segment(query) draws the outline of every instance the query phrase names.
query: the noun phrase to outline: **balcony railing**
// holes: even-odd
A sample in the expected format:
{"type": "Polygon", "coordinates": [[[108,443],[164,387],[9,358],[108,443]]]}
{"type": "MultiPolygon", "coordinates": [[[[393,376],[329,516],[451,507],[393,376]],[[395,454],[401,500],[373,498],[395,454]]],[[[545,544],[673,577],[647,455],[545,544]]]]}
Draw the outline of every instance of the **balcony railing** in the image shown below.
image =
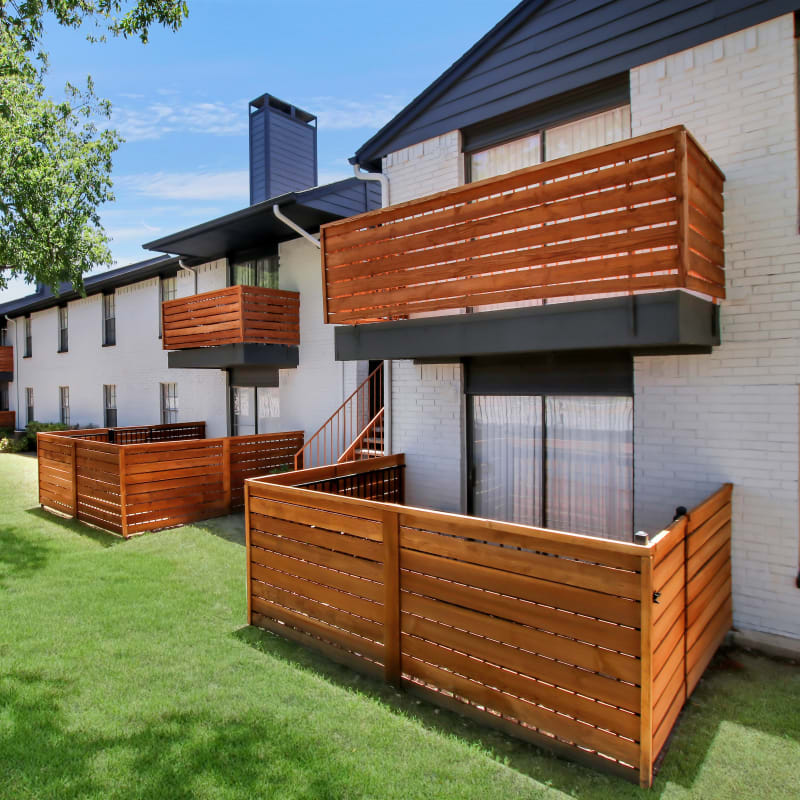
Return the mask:
{"type": "Polygon", "coordinates": [[[248,286],[235,286],[163,302],[163,334],[162,345],[164,350],[176,350],[242,343],[261,343],[291,345],[299,345],[299,293],[248,286]]]}
{"type": "Polygon", "coordinates": [[[10,346],[0,346],[0,373],[13,373],[14,369],[13,366],[13,347],[9,345],[10,346]]]}
{"type": "Polygon", "coordinates": [[[326,322],[352,324],[404,318],[412,314],[525,301],[682,288],[719,300],[725,296],[723,240],[723,174],[682,125],[325,225],[320,233],[326,322]]]}

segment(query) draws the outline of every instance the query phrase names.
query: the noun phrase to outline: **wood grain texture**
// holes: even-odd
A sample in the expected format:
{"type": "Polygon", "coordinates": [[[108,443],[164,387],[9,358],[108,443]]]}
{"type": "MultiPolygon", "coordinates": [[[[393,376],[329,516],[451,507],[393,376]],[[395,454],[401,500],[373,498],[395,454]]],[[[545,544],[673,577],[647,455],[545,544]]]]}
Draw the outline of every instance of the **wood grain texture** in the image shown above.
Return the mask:
{"type": "Polygon", "coordinates": [[[299,345],[299,293],[249,286],[234,286],[164,302],[162,306],[163,322],[162,346],[165,351],[248,342],[299,345]]]}
{"type": "Polygon", "coordinates": [[[14,371],[13,356],[13,347],[10,345],[0,346],[0,373],[4,372],[13,373],[14,371]]]}
{"type": "Polygon", "coordinates": [[[403,318],[411,314],[538,299],[677,288],[687,288],[717,299],[725,297],[722,174],[682,126],[636,138],[325,225],[321,234],[324,311],[328,323],[356,324],[403,318]]]}

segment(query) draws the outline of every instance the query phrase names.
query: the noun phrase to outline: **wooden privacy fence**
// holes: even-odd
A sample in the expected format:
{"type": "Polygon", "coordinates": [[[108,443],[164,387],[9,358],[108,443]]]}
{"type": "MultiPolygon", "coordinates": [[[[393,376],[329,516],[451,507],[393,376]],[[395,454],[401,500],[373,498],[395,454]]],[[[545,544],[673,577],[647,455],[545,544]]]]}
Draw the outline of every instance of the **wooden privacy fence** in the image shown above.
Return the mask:
{"type": "Polygon", "coordinates": [[[13,356],[13,347],[9,345],[2,345],[0,348],[0,373],[14,373],[13,356]]]}
{"type": "Polygon", "coordinates": [[[194,439],[204,439],[206,424],[202,421],[197,422],[170,423],[147,426],[134,426],[110,428],[92,428],[64,431],[49,432],[54,435],[80,439],[120,444],[126,444],[194,439]]]}
{"type": "Polygon", "coordinates": [[[39,501],[42,505],[123,536],[160,529],[227,514],[243,506],[243,485],[246,478],[291,466],[294,454],[304,441],[302,431],[261,435],[145,442],[130,444],[109,443],[90,436],[102,436],[95,430],[38,434],[39,501]]]}
{"type": "Polygon", "coordinates": [[[248,559],[248,607],[250,623],[318,648],[336,660],[404,687],[444,706],[575,759],[651,786],[654,763],[684,701],[730,624],[730,581],[719,576],[730,567],[719,560],[730,550],[730,486],[723,489],[648,545],[641,545],[399,506],[401,479],[387,477],[403,471],[403,455],[339,465],[326,477],[323,468],[249,480],[245,487],[248,559]]]}
{"type": "Polygon", "coordinates": [[[556,297],[683,288],[715,298],[725,297],[723,238],[723,175],[682,125],[324,225],[320,234],[326,322],[353,324],[400,318],[414,313],[556,297]]]}
{"type": "Polygon", "coordinates": [[[164,302],[162,306],[163,331],[162,346],[164,350],[172,350],[248,342],[299,345],[299,293],[251,286],[239,285],[164,302]]]}

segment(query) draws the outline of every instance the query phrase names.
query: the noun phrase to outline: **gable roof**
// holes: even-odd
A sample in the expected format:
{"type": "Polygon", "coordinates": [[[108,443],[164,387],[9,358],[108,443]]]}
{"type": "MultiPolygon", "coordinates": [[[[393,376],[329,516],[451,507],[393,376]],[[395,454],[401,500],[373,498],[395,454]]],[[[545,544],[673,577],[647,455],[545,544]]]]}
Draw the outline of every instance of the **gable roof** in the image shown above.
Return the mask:
{"type": "Polygon", "coordinates": [[[379,169],[381,156],[433,137],[527,107],[627,71],[648,62],[765,21],[800,8],[799,0],[602,0],[523,0],[460,58],[363,145],[350,160],[366,168],[379,169]]]}

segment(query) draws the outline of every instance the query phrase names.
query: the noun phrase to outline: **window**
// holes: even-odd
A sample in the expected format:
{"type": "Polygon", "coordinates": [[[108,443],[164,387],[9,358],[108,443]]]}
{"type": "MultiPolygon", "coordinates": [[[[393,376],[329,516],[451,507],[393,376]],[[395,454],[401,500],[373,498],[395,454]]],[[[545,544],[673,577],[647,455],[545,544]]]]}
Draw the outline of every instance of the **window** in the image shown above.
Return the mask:
{"type": "Polygon", "coordinates": [[[467,161],[468,177],[470,181],[480,180],[559,158],[625,139],[631,137],[630,105],[624,105],[561,125],[547,127],[542,130],[508,142],[470,153],[467,161]]]}
{"type": "Polygon", "coordinates": [[[58,352],[68,352],[68,308],[66,305],[58,307],[58,321],[59,329],[58,352]]]}
{"type": "Polygon", "coordinates": [[[231,391],[231,435],[248,435],[275,432],[273,422],[280,417],[280,404],[279,389],[275,387],[244,387],[232,386],[231,391]]]}
{"type": "Polygon", "coordinates": [[[116,385],[103,385],[103,392],[104,416],[104,427],[109,428],[117,427],[116,385]]]}
{"type": "Polygon", "coordinates": [[[177,293],[177,279],[175,275],[170,277],[162,277],[160,284],[159,322],[159,338],[163,337],[163,303],[167,301],[176,299],[177,293]]]}
{"type": "Polygon", "coordinates": [[[630,540],[632,532],[632,398],[616,396],[523,396],[476,395],[470,397],[471,437],[470,489],[471,512],[477,516],[610,538],[630,540]]]}
{"type": "Polygon", "coordinates": [[[277,255],[269,256],[233,262],[231,269],[231,285],[244,285],[275,289],[279,289],[279,259],[277,255]]]}
{"type": "Polygon", "coordinates": [[[59,388],[60,420],[61,424],[70,425],[69,387],[63,386],[59,388]]]}
{"type": "Polygon", "coordinates": [[[34,393],[33,388],[29,387],[25,389],[26,403],[26,423],[29,424],[33,422],[35,418],[34,413],[34,393]]]}
{"type": "Polygon", "coordinates": [[[9,391],[8,382],[2,381],[0,384],[0,411],[9,411],[9,391]]]}
{"type": "Polygon", "coordinates": [[[6,346],[8,340],[7,329],[4,325],[4,327],[0,328],[0,346],[6,346]]]}
{"type": "Polygon", "coordinates": [[[32,346],[31,323],[31,316],[25,316],[24,329],[25,340],[24,351],[24,357],[32,357],[32,346]]]}
{"type": "Polygon", "coordinates": [[[161,395],[161,424],[177,423],[178,419],[178,408],[177,383],[160,383],[161,395]]]}
{"type": "Polygon", "coordinates": [[[115,294],[104,294],[102,299],[103,317],[103,346],[111,346],[116,344],[115,323],[115,294]]]}

